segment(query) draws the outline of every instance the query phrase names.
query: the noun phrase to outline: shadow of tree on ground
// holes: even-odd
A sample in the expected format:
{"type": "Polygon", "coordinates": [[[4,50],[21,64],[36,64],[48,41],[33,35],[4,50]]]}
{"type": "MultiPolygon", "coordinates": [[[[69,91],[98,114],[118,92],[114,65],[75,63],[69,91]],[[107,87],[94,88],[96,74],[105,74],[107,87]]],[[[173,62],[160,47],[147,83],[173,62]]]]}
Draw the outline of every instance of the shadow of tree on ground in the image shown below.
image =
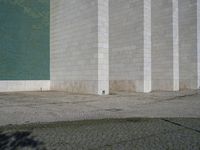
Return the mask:
{"type": "Polygon", "coordinates": [[[3,133],[5,132],[0,132],[0,150],[14,150],[26,148],[30,149],[39,150],[46,150],[44,146],[44,143],[40,141],[36,140],[35,140],[33,136],[31,136],[31,132],[27,131],[22,131],[24,132],[19,131],[17,132],[11,132],[3,133]]]}

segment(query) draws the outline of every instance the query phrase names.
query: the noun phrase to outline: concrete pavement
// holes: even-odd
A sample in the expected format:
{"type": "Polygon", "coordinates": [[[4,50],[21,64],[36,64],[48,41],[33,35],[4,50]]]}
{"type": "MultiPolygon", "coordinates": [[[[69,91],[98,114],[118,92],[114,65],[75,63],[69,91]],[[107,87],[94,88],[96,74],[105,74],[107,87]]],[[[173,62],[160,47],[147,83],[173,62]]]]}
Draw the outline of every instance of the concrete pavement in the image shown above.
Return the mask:
{"type": "Polygon", "coordinates": [[[128,119],[111,119],[86,121],[66,122],[59,122],[43,124],[16,125],[0,127],[0,149],[3,150],[200,150],[200,119],[172,118],[149,119],[145,118],[141,119],[135,118],[130,118],[128,119]]]}
{"type": "Polygon", "coordinates": [[[199,91],[183,91],[181,92],[153,92],[148,94],[138,93],[117,93],[107,96],[85,95],[73,95],[63,92],[31,92],[9,93],[0,93],[0,126],[4,125],[13,124],[21,124],[41,122],[71,121],[80,120],[96,119],[115,118],[143,117],[148,118],[159,117],[179,117],[200,118],[200,96],[199,91]]]}

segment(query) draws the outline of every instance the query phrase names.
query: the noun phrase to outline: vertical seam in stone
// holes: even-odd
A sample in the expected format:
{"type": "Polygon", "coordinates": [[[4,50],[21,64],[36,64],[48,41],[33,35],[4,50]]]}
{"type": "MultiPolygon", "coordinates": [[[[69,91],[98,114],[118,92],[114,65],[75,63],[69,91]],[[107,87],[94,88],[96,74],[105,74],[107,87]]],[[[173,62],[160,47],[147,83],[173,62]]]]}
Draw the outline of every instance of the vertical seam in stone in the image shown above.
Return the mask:
{"type": "Polygon", "coordinates": [[[173,28],[173,90],[175,91],[179,90],[179,29],[178,18],[179,20],[178,13],[178,0],[173,0],[173,28]]]}
{"type": "Polygon", "coordinates": [[[151,83],[152,82],[151,75],[151,66],[152,68],[151,63],[151,0],[144,0],[144,44],[143,42],[144,46],[144,84],[143,86],[144,92],[150,92],[151,90],[151,86],[152,88],[151,83]]]}

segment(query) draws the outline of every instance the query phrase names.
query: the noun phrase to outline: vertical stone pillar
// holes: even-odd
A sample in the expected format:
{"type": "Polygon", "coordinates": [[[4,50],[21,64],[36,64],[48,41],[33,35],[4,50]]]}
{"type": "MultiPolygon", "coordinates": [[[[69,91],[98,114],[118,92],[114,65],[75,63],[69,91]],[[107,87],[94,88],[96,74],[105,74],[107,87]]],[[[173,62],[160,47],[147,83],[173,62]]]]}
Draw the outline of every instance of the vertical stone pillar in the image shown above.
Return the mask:
{"type": "Polygon", "coordinates": [[[198,87],[199,77],[199,57],[199,24],[198,20],[199,14],[199,0],[179,0],[179,38],[180,42],[179,43],[180,55],[179,60],[180,58],[180,88],[181,90],[190,89],[195,89],[198,87]]]}
{"type": "Polygon", "coordinates": [[[51,68],[50,74],[51,82],[51,90],[60,90],[75,93],[103,94],[109,94],[108,85],[108,0],[51,0],[51,14],[50,12],[51,19],[50,24],[51,28],[50,39],[51,43],[50,47],[51,55],[51,60],[50,64],[51,68]]]}
{"type": "Polygon", "coordinates": [[[152,87],[151,84],[151,0],[144,0],[144,92],[150,92],[152,87]]]}
{"type": "Polygon", "coordinates": [[[178,5],[178,0],[174,0],[172,1],[173,9],[173,89],[174,91],[178,91],[179,89],[179,19],[178,10],[179,12],[178,5]]]}
{"type": "Polygon", "coordinates": [[[98,0],[98,94],[108,94],[109,92],[109,0],[98,0]]]}
{"type": "Polygon", "coordinates": [[[200,86],[200,1],[198,0],[197,1],[197,48],[198,46],[197,51],[198,66],[198,87],[197,87],[199,90],[200,86]]]}
{"type": "Polygon", "coordinates": [[[179,58],[178,41],[178,0],[152,0],[152,89],[155,90],[159,90],[174,91],[179,90],[179,63],[178,56],[179,58]]]}

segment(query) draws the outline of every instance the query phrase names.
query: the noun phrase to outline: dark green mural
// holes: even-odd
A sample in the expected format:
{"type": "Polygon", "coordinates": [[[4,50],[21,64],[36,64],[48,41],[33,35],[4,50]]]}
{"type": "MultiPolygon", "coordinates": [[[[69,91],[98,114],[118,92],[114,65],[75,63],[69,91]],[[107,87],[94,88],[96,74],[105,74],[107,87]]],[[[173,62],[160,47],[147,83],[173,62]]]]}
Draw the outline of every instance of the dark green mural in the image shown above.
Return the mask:
{"type": "Polygon", "coordinates": [[[49,0],[0,0],[0,80],[47,80],[50,78],[49,67],[50,56],[49,43],[49,14],[50,4],[49,0]]]}

